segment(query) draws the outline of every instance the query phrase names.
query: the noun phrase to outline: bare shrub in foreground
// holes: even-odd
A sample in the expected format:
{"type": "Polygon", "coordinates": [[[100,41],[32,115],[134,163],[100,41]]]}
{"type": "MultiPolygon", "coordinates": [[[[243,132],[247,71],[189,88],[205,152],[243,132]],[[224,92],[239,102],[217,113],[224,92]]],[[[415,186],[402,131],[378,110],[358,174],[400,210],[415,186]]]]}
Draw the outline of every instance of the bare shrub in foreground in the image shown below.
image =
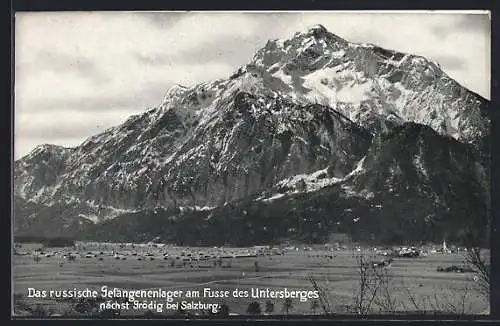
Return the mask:
{"type": "Polygon", "coordinates": [[[456,292],[448,289],[435,290],[432,295],[422,296],[419,300],[410,289],[410,287],[403,285],[404,292],[409,301],[411,307],[405,307],[406,310],[412,310],[419,314],[441,314],[464,315],[472,313],[472,298],[473,290],[470,286],[465,285],[456,292]],[[460,294],[457,296],[457,292],[460,294]]]}
{"type": "Polygon", "coordinates": [[[366,315],[374,312],[377,305],[379,312],[395,312],[395,303],[390,294],[390,283],[392,276],[385,264],[376,261],[372,255],[356,254],[355,256],[357,265],[356,266],[359,278],[359,286],[355,294],[353,308],[354,312],[360,315],[366,315]]]}
{"type": "MultiPolygon", "coordinates": [[[[348,312],[364,315],[373,314],[395,314],[403,312],[407,313],[430,314],[446,314],[461,315],[473,313],[474,290],[472,286],[465,284],[462,288],[453,290],[449,289],[436,290],[430,295],[416,295],[416,291],[412,289],[416,284],[409,286],[402,281],[396,282],[390,268],[391,260],[379,260],[373,255],[361,253],[354,254],[358,278],[357,286],[352,300],[347,306],[348,312]]],[[[325,287],[320,285],[314,277],[310,274],[309,279],[313,286],[320,294],[319,305],[324,315],[334,314],[332,303],[328,295],[329,290],[325,287]]]]}
{"type": "Polygon", "coordinates": [[[480,247],[470,247],[464,255],[466,263],[470,265],[474,271],[473,274],[474,280],[478,286],[479,292],[489,301],[490,287],[490,265],[486,257],[482,253],[480,247]]]}

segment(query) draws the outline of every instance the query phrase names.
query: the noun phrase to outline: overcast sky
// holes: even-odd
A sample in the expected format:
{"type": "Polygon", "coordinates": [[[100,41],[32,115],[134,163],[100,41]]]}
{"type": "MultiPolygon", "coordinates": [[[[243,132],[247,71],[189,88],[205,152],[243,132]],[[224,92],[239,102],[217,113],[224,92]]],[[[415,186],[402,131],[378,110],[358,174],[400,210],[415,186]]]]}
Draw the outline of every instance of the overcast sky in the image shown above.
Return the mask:
{"type": "Polygon", "coordinates": [[[67,146],[76,146],[88,137],[125,121],[128,116],[160,104],[165,91],[176,82],[187,86],[217,78],[225,78],[250,60],[257,49],[265,45],[266,41],[273,38],[286,38],[315,24],[322,24],[330,31],[352,42],[374,43],[383,47],[425,56],[439,62],[444,71],[464,86],[488,99],[490,98],[490,20],[488,14],[440,13],[349,13],[327,12],[291,13],[254,13],[214,12],[210,13],[82,12],[60,13],[16,13],[15,34],[15,159],[25,155],[38,144],[49,143],[67,146]]]}

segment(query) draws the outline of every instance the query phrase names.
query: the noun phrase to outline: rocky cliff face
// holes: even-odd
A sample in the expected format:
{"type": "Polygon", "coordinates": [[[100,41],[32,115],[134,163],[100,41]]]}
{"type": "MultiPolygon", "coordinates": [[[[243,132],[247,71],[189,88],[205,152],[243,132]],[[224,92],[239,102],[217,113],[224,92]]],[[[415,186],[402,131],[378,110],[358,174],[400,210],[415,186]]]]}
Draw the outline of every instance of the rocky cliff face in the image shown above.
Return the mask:
{"type": "MultiPolygon", "coordinates": [[[[379,194],[397,195],[411,189],[411,196],[429,198],[451,210],[451,202],[470,203],[472,208],[485,203],[478,198],[487,195],[489,121],[487,101],[464,88],[446,75],[437,64],[421,57],[380,48],[373,45],[351,43],[329,32],[320,25],[286,40],[272,40],[256,53],[251,62],[238,70],[227,79],[204,83],[191,87],[177,85],[169,89],[160,107],[129,118],[126,122],[88,139],[79,146],[70,149],[47,145],[40,146],[28,155],[15,162],[16,232],[80,232],[95,235],[113,225],[115,230],[129,219],[138,219],[131,230],[122,232],[136,238],[134,230],[149,225],[145,216],[164,216],[157,223],[183,225],[191,220],[176,213],[214,220],[207,225],[239,227],[228,221],[228,208],[250,202],[271,206],[286,199],[288,208],[296,211],[329,207],[343,218],[347,215],[338,208],[355,204],[363,206],[379,194]],[[330,207],[331,198],[338,198],[339,207],[330,207]],[[52,222],[50,230],[42,227],[48,218],[52,222]]],[[[272,230],[264,238],[288,235],[279,231],[287,224],[300,223],[280,213],[269,214],[272,230]]],[[[317,212],[323,234],[327,234],[336,224],[334,216],[326,217],[317,212]]],[[[261,218],[249,214],[241,218],[251,225],[261,218]]],[[[197,241],[195,227],[191,232],[186,224],[189,241],[197,241]]],[[[301,234],[311,233],[304,226],[301,234]]],[[[487,213],[480,210],[481,219],[487,213]]]]}

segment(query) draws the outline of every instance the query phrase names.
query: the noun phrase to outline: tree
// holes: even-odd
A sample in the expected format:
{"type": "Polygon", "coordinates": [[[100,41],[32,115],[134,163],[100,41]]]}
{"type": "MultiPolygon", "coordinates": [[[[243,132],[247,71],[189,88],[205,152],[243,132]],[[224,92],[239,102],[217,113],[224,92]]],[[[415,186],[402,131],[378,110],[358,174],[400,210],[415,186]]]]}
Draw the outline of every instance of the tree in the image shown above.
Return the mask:
{"type": "Polygon", "coordinates": [[[185,316],[186,314],[186,312],[183,308],[182,310],[182,306],[179,304],[177,309],[175,313],[175,315],[180,316],[185,316]]]}
{"type": "Polygon", "coordinates": [[[480,292],[485,298],[489,300],[490,286],[490,266],[488,256],[483,248],[488,247],[489,243],[487,234],[491,224],[491,214],[487,214],[485,223],[474,222],[469,225],[466,233],[465,240],[466,251],[464,255],[465,262],[473,269],[473,274],[474,280],[478,286],[480,292]]]}
{"type": "Polygon", "coordinates": [[[477,247],[470,247],[465,254],[465,259],[467,263],[471,266],[473,270],[474,280],[478,286],[481,294],[488,298],[489,298],[490,288],[490,265],[487,260],[485,256],[481,253],[481,248],[477,247]]]}
{"type": "Polygon", "coordinates": [[[260,270],[260,266],[258,262],[259,261],[254,261],[254,268],[255,272],[259,272],[260,270]]]}
{"type": "Polygon", "coordinates": [[[319,304],[318,300],[312,300],[311,303],[311,308],[312,314],[316,314],[316,310],[319,308],[319,304]]]}
{"type": "Polygon", "coordinates": [[[100,312],[100,317],[103,318],[112,318],[119,317],[120,315],[120,310],[114,309],[105,309],[100,312]]]}
{"type": "Polygon", "coordinates": [[[284,300],[283,307],[283,308],[286,314],[288,315],[289,311],[293,308],[293,303],[291,298],[287,298],[284,300]]]}
{"type": "Polygon", "coordinates": [[[228,316],[230,310],[228,305],[224,303],[225,304],[221,304],[220,309],[218,313],[219,316],[228,316]]]}
{"type": "Polygon", "coordinates": [[[81,314],[86,314],[86,315],[90,314],[99,310],[99,303],[104,301],[103,298],[86,298],[82,297],[77,299],[76,300],[73,305],[73,309],[76,313],[81,314]]]}
{"type": "Polygon", "coordinates": [[[38,304],[38,305],[34,306],[36,307],[31,311],[33,317],[45,317],[49,316],[49,311],[43,307],[44,306],[38,304]]]}
{"type": "Polygon", "coordinates": [[[261,308],[259,303],[255,301],[250,303],[247,309],[247,313],[251,315],[256,315],[261,314],[261,308]]]}
{"type": "Polygon", "coordinates": [[[273,313],[274,309],[274,303],[272,301],[268,300],[267,302],[266,300],[265,307],[265,312],[269,314],[273,313]]]}
{"type": "Polygon", "coordinates": [[[359,288],[355,298],[355,312],[361,315],[366,315],[370,310],[373,302],[377,293],[378,287],[374,276],[372,266],[367,258],[364,254],[355,255],[359,274],[359,288]]]}
{"type": "Polygon", "coordinates": [[[206,309],[201,311],[202,313],[202,315],[208,316],[212,316],[219,315],[215,313],[211,310],[213,309],[206,309]]]}
{"type": "Polygon", "coordinates": [[[155,314],[154,313],[152,310],[148,310],[144,313],[144,317],[150,319],[148,318],[153,318],[155,314]]]}

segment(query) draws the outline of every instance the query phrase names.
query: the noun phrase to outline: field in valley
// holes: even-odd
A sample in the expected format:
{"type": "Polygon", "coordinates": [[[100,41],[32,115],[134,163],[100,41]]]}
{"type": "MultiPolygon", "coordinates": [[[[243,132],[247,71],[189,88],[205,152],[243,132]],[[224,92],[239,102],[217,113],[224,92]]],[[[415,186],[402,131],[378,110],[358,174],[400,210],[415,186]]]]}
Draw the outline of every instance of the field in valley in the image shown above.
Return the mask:
{"type": "MultiPolygon", "coordinates": [[[[42,305],[54,313],[64,314],[67,305],[49,298],[27,298],[28,288],[35,288],[40,290],[81,289],[90,288],[99,291],[102,286],[133,290],[137,289],[198,290],[202,293],[204,288],[232,290],[236,289],[249,290],[253,288],[281,290],[313,290],[311,276],[326,294],[332,311],[338,313],[346,313],[354,306],[360,287],[359,265],[356,256],[362,254],[369,259],[376,261],[384,258],[370,249],[359,252],[351,250],[335,250],[320,248],[308,250],[302,248],[262,253],[250,248],[187,248],[168,246],[163,247],[103,245],[94,244],[70,248],[43,248],[38,262],[33,258],[34,249],[25,245],[15,249],[22,254],[13,255],[13,293],[27,305],[42,305]],[[75,255],[74,261],[67,260],[69,255],[75,255]]],[[[472,273],[437,272],[438,266],[464,265],[463,253],[433,253],[426,256],[413,258],[395,258],[389,266],[383,267],[388,283],[379,293],[390,293],[380,299],[384,304],[373,303],[371,313],[386,313],[388,301],[392,303],[389,313],[396,311],[437,310],[448,313],[478,314],[487,309],[488,303],[478,292],[472,273]]],[[[249,303],[253,301],[259,302],[263,313],[268,299],[274,304],[273,314],[285,314],[284,299],[231,298],[225,299],[202,298],[193,300],[209,303],[226,303],[232,314],[246,314],[249,303]]],[[[323,312],[321,307],[312,308],[310,300],[301,303],[299,299],[293,299],[288,314],[310,314],[323,312]]],[[[143,315],[146,310],[121,311],[122,315],[143,315]]],[[[163,310],[164,314],[175,314],[175,310],[163,310]]],[[[161,299],[151,299],[160,302],[166,302],[161,299]]]]}

